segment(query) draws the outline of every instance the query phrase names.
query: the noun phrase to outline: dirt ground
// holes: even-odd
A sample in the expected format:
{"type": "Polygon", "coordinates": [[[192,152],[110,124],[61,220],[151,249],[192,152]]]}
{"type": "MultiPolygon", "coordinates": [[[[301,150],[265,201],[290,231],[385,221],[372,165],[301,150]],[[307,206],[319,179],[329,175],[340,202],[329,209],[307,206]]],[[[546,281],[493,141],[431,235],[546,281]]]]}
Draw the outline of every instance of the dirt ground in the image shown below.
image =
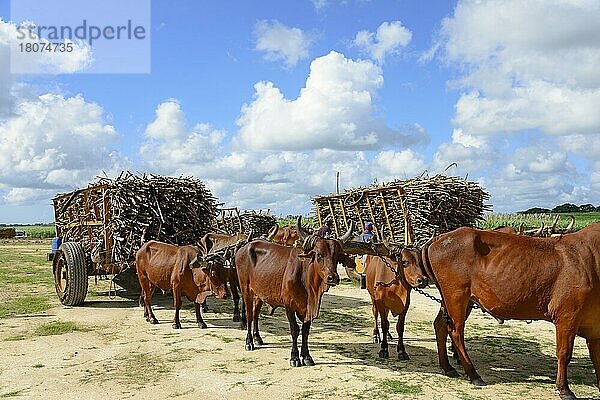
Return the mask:
{"type": "MultiPolygon", "coordinates": [[[[377,359],[378,345],[371,342],[372,316],[368,292],[347,281],[325,293],[320,316],[313,324],[310,337],[310,349],[317,366],[293,368],[289,366],[290,340],[287,321],[281,308],[273,316],[261,315],[261,328],[265,345],[251,352],[244,350],[245,333],[232,320],[232,302],[209,299],[210,312],[203,315],[210,328],[202,330],[196,327],[192,304],[187,303],[182,313],[183,330],[172,330],[173,313],[170,296],[157,296],[154,301],[156,314],[161,324],[152,326],[145,322],[136,301],[124,297],[108,298],[108,281],[96,283],[90,278],[90,293],[82,307],[56,306],[45,312],[0,319],[0,397],[17,397],[31,399],[124,399],[128,398],[235,399],[338,399],[342,398],[369,399],[559,399],[554,390],[556,365],[554,351],[554,330],[550,323],[506,321],[502,326],[488,316],[475,311],[467,326],[467,347],[479,372],[488,385],[482,388],[472,386],[465,378],[453,379],[441,375],[438,368],[432,321],[437,311],[437,304],[414,291],[405,329],[405,344],[411,360],[397,361],[393,343],[388,360],[377,359]],[[48,336],[43,329],[55,322],[70,323],[67,330],[48,336]]],[[[578,338],[569,370],[572,391],[582,398],[599,398],[593,369],[584,341],[578,338]]],[[[428,289],[429,293],[437,295],[436,289],[428,289]]]]}

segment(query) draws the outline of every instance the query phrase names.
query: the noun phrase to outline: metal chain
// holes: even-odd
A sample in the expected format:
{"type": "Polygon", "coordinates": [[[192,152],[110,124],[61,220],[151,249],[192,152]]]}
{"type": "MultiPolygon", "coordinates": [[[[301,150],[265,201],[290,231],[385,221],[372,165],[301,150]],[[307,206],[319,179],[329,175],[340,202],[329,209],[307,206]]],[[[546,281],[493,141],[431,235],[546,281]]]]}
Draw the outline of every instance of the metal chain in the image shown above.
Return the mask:
{"type": "Polygon", "coordinates": [[[436,301],[437,303],[441,304],[441,300],[419,288],[413,288],[413,290],[432,300],[436,301]]]}
{"type": "Polygon", "coordinates": [[[398,278],[399,276],[398,270],[392,267],[390,263],[387,261],[385,257],[378,252],[374,242],[371,241],[371,247],[373,250],[376,256],[378,256],[384,263],[394,274],[395,278],[398,278]]]}
{"type": "MultiPolygon", "coordinates": [[[[441,300],[419,288],[413,288],[415,291],[432,300],[436,301],[437,303],[441,304],[441,300]]],[[[471,308],[476,310],[477,309],[481,309],[483,313],[487,313],[481,307],[476,304],[475,303],[471,302],[471,308]]]]}

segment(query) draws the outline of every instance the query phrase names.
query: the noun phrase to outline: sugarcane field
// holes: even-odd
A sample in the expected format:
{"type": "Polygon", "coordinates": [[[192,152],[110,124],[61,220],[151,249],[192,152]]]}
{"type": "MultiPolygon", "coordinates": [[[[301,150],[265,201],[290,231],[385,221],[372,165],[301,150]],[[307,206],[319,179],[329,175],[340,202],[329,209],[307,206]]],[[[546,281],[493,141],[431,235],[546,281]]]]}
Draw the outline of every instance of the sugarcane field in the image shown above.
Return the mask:
{"type": "Polygon", "coordinates": [[[9,0],[0,2],[0,399],[289,399],[552,400],[600,399],[600,3],[595,1],[533,0],[456,0],[425,3],[414,0],[330,0],[201,2],[192,0],[9,0]]]}

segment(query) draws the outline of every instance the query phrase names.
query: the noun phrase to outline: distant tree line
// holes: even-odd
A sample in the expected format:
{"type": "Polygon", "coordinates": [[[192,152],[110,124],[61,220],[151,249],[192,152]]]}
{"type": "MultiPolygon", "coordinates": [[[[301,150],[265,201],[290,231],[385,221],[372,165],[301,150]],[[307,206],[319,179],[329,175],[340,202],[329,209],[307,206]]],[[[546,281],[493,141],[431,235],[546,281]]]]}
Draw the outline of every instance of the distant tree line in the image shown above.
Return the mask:
{"type": "Polygon", "coordinates": [[[565,203],[555,207],[551,209],[538,207],[531,208],[527,210],[518,212],[518,214],[537,214],[560,213],[567,213],[590,212],[600,212],[600,206],[595,206],[591,204],[585,204],[577,206],[577,205],[569,203],[565,203]]]}

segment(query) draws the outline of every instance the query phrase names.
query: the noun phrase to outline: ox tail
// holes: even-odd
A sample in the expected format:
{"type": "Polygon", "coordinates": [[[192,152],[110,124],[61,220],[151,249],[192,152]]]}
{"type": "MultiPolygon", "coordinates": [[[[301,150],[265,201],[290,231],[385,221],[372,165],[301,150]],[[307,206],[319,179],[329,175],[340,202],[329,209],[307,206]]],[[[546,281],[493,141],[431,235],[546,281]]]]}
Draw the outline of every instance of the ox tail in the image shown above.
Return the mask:
{"type": "Polygon", "coordinates": [[[423,245],[421,252],[421,256],[424,270],[429,280],[435,284],[439,288],[438,282],[432,269],[429,257],[429,248],[432,242],[433,242],[433,238],[423,245]]]}

